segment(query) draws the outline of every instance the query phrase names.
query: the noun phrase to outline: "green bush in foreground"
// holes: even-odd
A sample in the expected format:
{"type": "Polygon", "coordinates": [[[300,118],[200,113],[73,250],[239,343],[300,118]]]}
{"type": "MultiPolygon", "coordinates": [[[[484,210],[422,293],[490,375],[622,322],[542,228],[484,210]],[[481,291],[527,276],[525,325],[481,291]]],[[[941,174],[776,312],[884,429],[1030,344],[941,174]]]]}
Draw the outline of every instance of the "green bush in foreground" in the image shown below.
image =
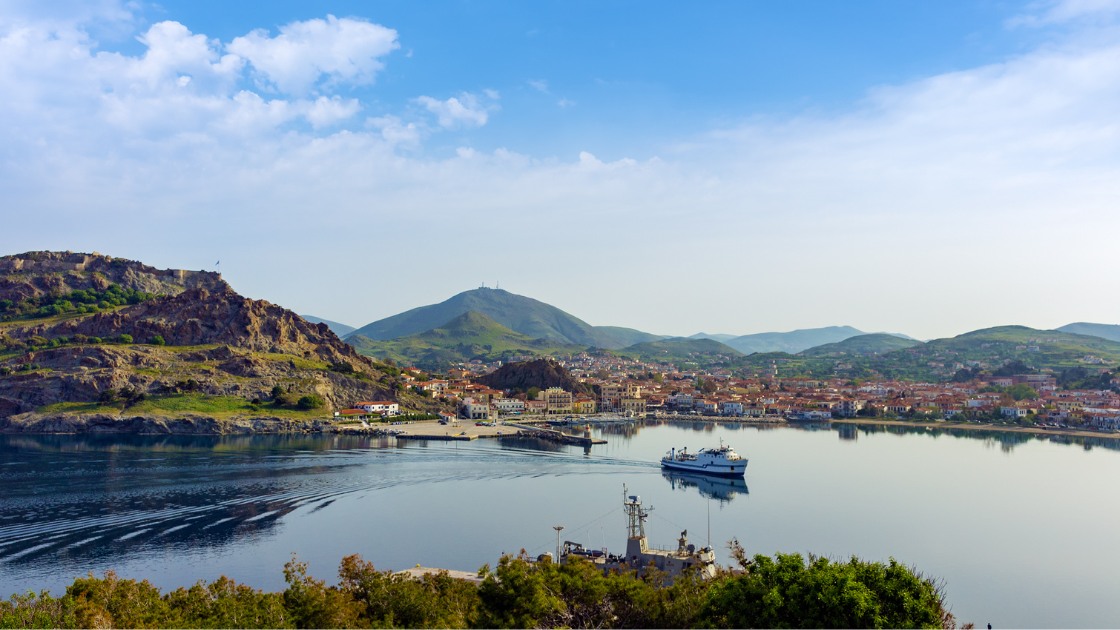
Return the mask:
{"type": "Polygon", "coordinates": [[[954,627],[955,619],[946,611],[940,587],[900,563],[865,562],[853,557],[848,563],[791,554],[747,558],[735,547],[742,571],[727,571],[706,582],[687,575],[664,587],[662,576],[605,575],[585,560],[562,564],[530,562],[523,556],[501,558],[496,568],[482,567],[480,585],[439,573],[416,578],[378,570],[355,554],[340,561],[337,586],[308,576],[307,565],[294,558],[283,568],[287,587],[282,593],[265,593],[225,578],[162,594],[150,582],[122,579],[113,572],[77,579],[59,599],[47,593],[16,595],[0,603],[0,628],[473,628],[511,628],[856,627],[954,627]]]}

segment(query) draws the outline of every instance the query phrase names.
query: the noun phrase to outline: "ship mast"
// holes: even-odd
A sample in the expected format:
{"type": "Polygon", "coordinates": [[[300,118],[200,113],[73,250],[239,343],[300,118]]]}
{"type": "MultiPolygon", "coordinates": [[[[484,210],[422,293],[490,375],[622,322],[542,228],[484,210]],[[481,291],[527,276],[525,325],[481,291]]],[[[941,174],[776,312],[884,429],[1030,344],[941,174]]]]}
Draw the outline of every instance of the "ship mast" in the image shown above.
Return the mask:
{"type": "Polygon", "coordinates": [[[654,508],[644,509],[641,504],[640,497],[636,495],[626,496],[627,489],[624,483],[624,508],[627,514],[628,520],[628,537],[631,539],[645,539],[644,523],[650,512],[654,508]]]}

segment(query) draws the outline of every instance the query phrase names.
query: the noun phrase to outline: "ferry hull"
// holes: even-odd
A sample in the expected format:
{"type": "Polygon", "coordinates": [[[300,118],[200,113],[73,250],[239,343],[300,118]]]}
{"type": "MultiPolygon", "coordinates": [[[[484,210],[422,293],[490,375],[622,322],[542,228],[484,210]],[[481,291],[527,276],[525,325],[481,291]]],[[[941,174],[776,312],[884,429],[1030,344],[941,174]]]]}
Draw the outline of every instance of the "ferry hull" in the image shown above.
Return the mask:
{"type": "Polygon", "coordinates": [[[715,476],[734,477],[741,477],[745,475],[747,464],[746,459],[728,463],[708,463],[684,462],[663,459],[661,463],[662,469],[676,470],[715,476]]]}

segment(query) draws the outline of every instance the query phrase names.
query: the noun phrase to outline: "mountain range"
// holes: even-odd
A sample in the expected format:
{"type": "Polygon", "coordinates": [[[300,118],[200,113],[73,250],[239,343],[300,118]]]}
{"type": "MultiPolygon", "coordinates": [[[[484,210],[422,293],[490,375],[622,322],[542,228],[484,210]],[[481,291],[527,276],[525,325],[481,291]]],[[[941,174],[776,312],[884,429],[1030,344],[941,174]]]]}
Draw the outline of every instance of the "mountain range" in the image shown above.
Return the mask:
{"type": "Polygon", "coordinates": [[[487,361],[572,354],[590,349],[608,350],[614,354],[654,362],[671,362],[681,365],[740,367],[749,371],[811,376],[842,375],[861,377],[880,375],[937,380],[950,378],[962,368],[993,369],[1008,361],[1019,361],[1036,369],[1065,370],[1096,361],[1120,363],[1120,325],[1074,323],[1050,332],[1014,326],[975,331],[952,338],[923,342],[898,333],[865,333],[849,325],[743,335],[697,333],[689,337],[667,337],[625,328],[591,326],[577,318],[542,302],[496,289],[479,289],[461,293],[442,303],[414,309],[355,330],[344,338],[363,354],[432,369],[475,359],[487,361]]]}
{"type": "Polygon", "coordinates": [[[824,344],[839,342],[865,333],[850,326],[831,326],[820,328],[795,330],[788,332],[770,332],[744,335],[740,336],[697,334],[691,338],[707,338],[716,340],[744,354],[750,354],[758,352],[786,352],[791,354],[824,344]]]}

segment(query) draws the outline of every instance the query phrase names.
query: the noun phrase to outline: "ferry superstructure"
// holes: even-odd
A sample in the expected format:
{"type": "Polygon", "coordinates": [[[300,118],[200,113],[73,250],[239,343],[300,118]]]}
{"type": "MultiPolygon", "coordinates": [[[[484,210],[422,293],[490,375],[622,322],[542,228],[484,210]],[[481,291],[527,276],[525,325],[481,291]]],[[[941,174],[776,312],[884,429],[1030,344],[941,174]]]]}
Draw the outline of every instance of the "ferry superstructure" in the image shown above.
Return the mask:
{"type": "Polygon", "coordinates": [[[684,448],[680,449],[673,448],[661,458],[661,468],[712,475],[725,476],[744,476],[748,461],[736,453],[732,447],[722,444],[718,448],[701,450],[693,453],[684,448]]]}

